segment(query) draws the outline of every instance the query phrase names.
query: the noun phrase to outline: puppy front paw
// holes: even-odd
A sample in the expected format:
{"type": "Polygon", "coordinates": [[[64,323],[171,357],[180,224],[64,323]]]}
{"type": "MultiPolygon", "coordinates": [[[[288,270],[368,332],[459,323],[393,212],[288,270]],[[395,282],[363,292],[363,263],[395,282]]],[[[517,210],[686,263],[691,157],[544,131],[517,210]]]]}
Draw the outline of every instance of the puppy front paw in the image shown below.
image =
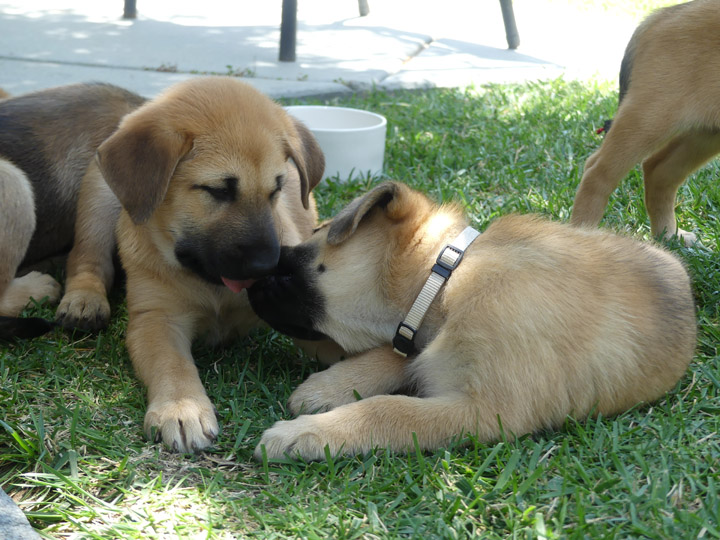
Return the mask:
{"type": "Polygon", "coordinates": [[[697,236],[694,233],[687,231],[678,228],[675,235],[679,240],[683,242],[686,247],[691,247],[699,243],[697,236]]]}
{"type": "Polygon", "coordinates": [[[288,407],[292,414],[296,416],[302,413],[306,414],[320,412],[325,412],[345,404],[351,403],[357,400],[355,392],[336,377],[332,369],[328,369],[313,374],[292,393],[288,401],[288,407]]]}
{"type": "Polygon", "coordinates": [[[199,451],[211,445],[216,439],[220,431],[217,421],[214,407],[206,396],[196,396],[184,398],[151,403],[145,416],[144,428],[147,438],[158,442],[162,441],[172,451],[186,453],[199,451]]]}
{"type": "Polygon", "coordinates": [[[64,295],[56,312],[56,321],[61,324],[64,328],[77,328],[89,331],[95,331],[106,327],[110,318],[110,306],[106,296],[95,291],[89,291],[78,289],[69,292],[64,295]]]}
{"type": "Polygon", "coordinates": [[[309,460],[321,460],[325,458],[325,445],[329,446],[331,452],[337,451],[337,446],[334,442],[329,440],[323,432],[320,425],[314,420],[318,417],[304,415],[290,421],[279,421],[264,432],[254,452],[255,460],[262,461],[264,448],[268,459],[280,459],[286,456],[293,458],[299,457],[309,460]]]}

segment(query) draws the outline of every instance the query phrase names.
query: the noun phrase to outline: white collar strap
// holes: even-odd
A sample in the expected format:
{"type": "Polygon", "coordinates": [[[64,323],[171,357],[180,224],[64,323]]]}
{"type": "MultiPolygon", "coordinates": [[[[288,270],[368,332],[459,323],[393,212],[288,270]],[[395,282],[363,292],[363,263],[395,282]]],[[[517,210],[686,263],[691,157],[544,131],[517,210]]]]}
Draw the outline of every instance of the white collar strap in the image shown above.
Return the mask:
{"type": "Polygon", "coordinates": [[[440,253],[430,275],[405,318],[399,325],[393,340],[394,352],[402,356],[407,357],[415,352],[414,340],[420,326],[431,304],[444,284],[449,278],[453,270],[458,266],[462,259],[465,251],[480,233],[472,227],[467,227],[462,232],[451,244],[446,245],[440,253]]]}

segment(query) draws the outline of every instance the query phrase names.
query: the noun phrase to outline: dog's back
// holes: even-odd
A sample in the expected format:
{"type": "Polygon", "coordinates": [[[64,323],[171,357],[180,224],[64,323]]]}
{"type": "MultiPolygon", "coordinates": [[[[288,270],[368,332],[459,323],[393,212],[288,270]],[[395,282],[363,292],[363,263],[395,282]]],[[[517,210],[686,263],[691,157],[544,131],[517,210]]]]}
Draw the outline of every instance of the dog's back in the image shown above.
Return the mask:
{"type": "Polygon", "coordinates": [[[140,105],[145,99],[118,87],[100,83],[70,85],[0,100],[0,157],[9,161],[23,171],[33,185],[37,222],[35,233],[27,252],[25,263],[30,264],[67,248],[72,237],[78,192],[82,178],[99,144],[113,132],[123,116],[140,105]]]}

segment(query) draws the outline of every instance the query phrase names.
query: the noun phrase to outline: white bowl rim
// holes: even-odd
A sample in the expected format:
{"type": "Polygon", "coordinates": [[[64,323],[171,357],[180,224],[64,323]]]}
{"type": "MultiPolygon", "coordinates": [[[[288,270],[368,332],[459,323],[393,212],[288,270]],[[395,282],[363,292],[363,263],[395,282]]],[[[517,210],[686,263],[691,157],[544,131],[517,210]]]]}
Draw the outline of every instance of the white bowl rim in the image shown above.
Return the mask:
{"type": "MultiPolygon", "coordinates": [[[[311,131],[332,133],[330,132],[359,132],[373,130],[387,126],[387,119],[382,115],[367,110],[345,107],[314,105],[292,105],[284,107],[287,112],[292,115],[293,109],[318,110],[335,110],[350,111],[354,113],[359,113],[374,117],[379,120],[378,124],[372,126],[353,128],[321,128],[311,127],[305,124],[311,131]]],[[[300,121],[304,121],[298,118],[300,121]]]]}

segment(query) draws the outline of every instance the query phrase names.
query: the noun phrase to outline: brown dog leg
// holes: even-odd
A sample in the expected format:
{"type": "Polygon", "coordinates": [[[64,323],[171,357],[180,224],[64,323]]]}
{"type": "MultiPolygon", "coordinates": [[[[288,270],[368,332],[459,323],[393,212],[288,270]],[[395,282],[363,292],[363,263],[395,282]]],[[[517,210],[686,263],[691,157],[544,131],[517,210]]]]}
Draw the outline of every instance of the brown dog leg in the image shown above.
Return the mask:
{"type": "Polygon", "coordinates": [[[675,235],[682,238],[687,246],[696,242],[695,235],[678,228],[674,211],[677,190],[688,176],[720,151],[720,134],[706,131],[695,131],[678,136],[671,141],[661,150],[646,160],[643,164],[646,209],[650,218],[652,235],[668,238],[675,235]]]}
{"type": "Polygon", "coordinates": [[[162,441],[175,452],[192,452],[200,450],[212,444],[219,432],[214,408],[203,387],[191,354],[191,339],[194,322],[185,316],[181,307],[166,311],[158,310],[131,313],[127,333],[127,347],[138,377],[146,385],[148,394],[148,407],[145,417],[144,427],[146,435],[151,440],[162,441]]]}
{"type": "Polygon", "coordinates": [[[630,169],[669,139],[674,123],[660,115],[656,115],[643,111],[625,101],[621,107],[601,147],[589,158],[573,204],[571,225],[595,227],[601,220],[611,194],[630,169]]]}
{"type": "Polygon", "coordinates": [[[115,237],[115,228],[121,208],[117,199],[104,181],[94,161],[90,165],[83,179],[79,196],[73,248],[68,256],[66,290],[56,313],[56,319],[65,327],[95,330],[105,327],[108,323],[110,316],[110,307],[106,296],[114,277],[113,256],[116,244],[115,237]]]}

